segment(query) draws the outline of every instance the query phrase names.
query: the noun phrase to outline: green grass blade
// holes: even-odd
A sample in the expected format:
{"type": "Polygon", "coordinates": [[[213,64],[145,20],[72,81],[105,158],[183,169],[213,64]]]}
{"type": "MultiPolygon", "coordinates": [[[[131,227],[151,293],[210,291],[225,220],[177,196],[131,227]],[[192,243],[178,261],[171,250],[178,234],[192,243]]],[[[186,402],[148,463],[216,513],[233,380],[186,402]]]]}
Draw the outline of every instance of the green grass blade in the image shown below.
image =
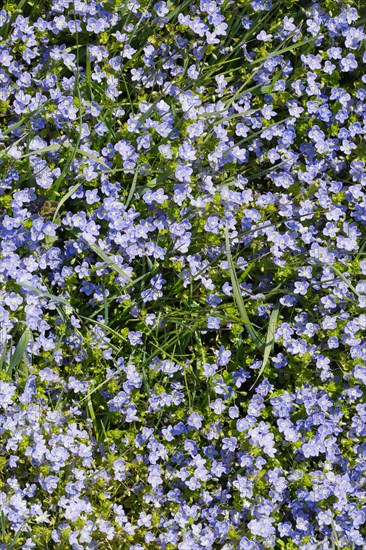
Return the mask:
{"type": "Polygon", "coordinates": [[[3,511],[1,511],[0,519],[1,523],[2,538],[2,542],[5,543],[6,541],[6,531],[5,522],[6,520],[5,515],[3,511]]]}
{"type": "Polygon", "coordinates": [[[228,232],[228,227],[226,223],[225,233],[226,249],[226,253],[229,266],[230,274],[233,290],[235,300],[241,317],[247,331],[250,337],[260,351],[263,351],[264,347],[262,340],[255,329],[250,320],[244,303],[236,273],[233,263],[230,247],[229,237],[228,232]]]}
{"type": "Polygon", "coordinates": [[[51,200],[56,200],[57,196],[57,192],[60,186],[64,181],[73,162],[74,161],[81,138],[81,122],[80,124],[80,129],[78,137],[74,147],[73,148],[60,175],[55,181],[53,185],[53,192],[51,196],[51,200]]]}
{"type": "Polygon", "coordinates": [[[7,148],[0,151],[0,158],[2,158],[7,155],[9,150],[13,147],[16,146],[28,137],[30,135],[27,133],[25,134],[24,134],[17,140],[9,145],[7,148]]]}
{"type": "Polygon", "coordinates": [[[331,521],[332,533],[331,538],[332,546],[332,550],[337,550],[341,548],[336,530],[336,529],[333,516],[332,515],[331,521]]]}
{"type": "Polygon", "coordinates": [[[23,532],[22,527],[23,527],[25,522],[23,522],[23,523],[20,527],[20,528],[16,533],[13,539],[10,543],[8,547],[7,545],[7,550],[9,550],[13,549],[17,542],[23,532]]]}
{"type": "Polygon", "coordinates": [[[93,423],[93,425],[97,440],[99,439],[99,433],[97,421],[96,416],[90,395],[88,393],[87,398],[86,404],[87,406],[88,412],[93,423]]]}
{"type": "Polygon", "coordinates": [[[43,103],[36,109],[35,110],[28,113],[17,122],[8,127],[7,129],[2,132],[2,136],[6,136],[7,135],[21,126],[31,118],[35,116],[40,113],[41,110],[49,104],[51,100],[48,100],[43,103]]]}
{"type": "MultiPolygon", "coordinates": [[[[85,150],[81,149],[80,150],[77,146],[76,150],[76,154],[77,153],[90,159],[102,165],[108,169],[110,168],[104,161],[104,160],[92,154],[85,150]]],[[[69,146],[67,145],[69,144],[65,143],[66,146],[69,146]]]]}
{"type": "Polygon", "coordinates": [[[103,297],[104,315],[104,322],[107,326],[109,322],[109,310],[108,303],[105,286],[104,285],[102,286],[103,290],[103,297]]]}
{"type": "Polygon", "coordinates": [[[90,399],[90,396],[103,387],[117,375],[120,373],[117,371],[115,372],[114,372],[103,380],[103,381],[94,388],[87,393],[84,397],[80,399],[79,403],[81,403],[85,401],[90,399]]]}
{"type": "Polygon", "coordinates": [[[291,45],[285,48],[280,49],[276,50],[272,53],[267,54],[267,55],[260,58],[256,59],[253,60],[252,64],[260,63],[264,61],[265,61],[271,57],[276,56],[289,51],[297,49],[301,47],[306,44],[308,44],[315,41],[318,37],[318,35],[307,39],[306,39],[291,45]]]}
{"type": "Polygon", "coordinates": [[[18,342],[14,354],[10,358],[9,374],[11,375],[13,370],[20,364],[23,358],[25,351],[32,336],[31,330],[27,328],[23,333],[18,342]]]}
{"type": "Polygon", "coordinates": [[[360,294],[355,288],[352,284],[343,274],[340,270],[333,265],[330,265],[329,263],[329,267],[335,272],[335,274],[339,276],[342,280],[355,295],[360,298],[361,296],[360,294]]]}
{"type": "MultiPolygon", "coordinates": [[[[81,140],[83,119],[82,110],[82,101],[80,89],[79,56],[79,41],[77,29],[75,34],[76,40],[76,65],[75,88],[76,94],[78,98],[78,107],[79,115],[78,119],[79,125],[79,129],[76,141],[69,156],[65,165],[60,175],[53,184],[52,189],[51,200],[56,200],[58,192],[58,190],[65,179],[74,160],[80,144],[81,140]]],[[[75,5],[74,6],[74,20],[76,25],[76,20],[75,5]]]]}
{"type": "Polygon", "coordinates": [[[105,263],[115,271],[126,279],[129,283],[133,283],[131,279],[127,274],[117,263],[113,261],[107,253],[102,250],[99,246],[84,239],[87,244],[105,263]]]}
{"type": "Polygon", "coordinates": [[[167,19],[169,22],[173,20],[174,18],[178,16],[181,11],[189,4],[191,0],[185,0],[184,2],[180,4],[180,5],[167,15],[167,19]]]}
{"type": "Polygon", "coordinates": [[[4,348],[2,353],[0,357],[0,371],[2,370],[6,370],[5,367],[4,362],[5,364],[5,359],[7,352],[7,347],[5,342],[4,344],[4,348]]]}
{"type": "Polygon", "coordinates": [[[31,156],[35,156],[46,152],[50,152],[58,150],[61,146],[60,142],[56,144],[50,145],[40,149],[24,154],[21,158],[26,158],[31,156]]]}
{"type": "Polygon", "coordinates": [[[274,346],[275,330],[276,330],[279,313],[279,303],[276,303],[273,308],[270,316],[265,345],[262,364],[256,379],[254,383],[250,389],[252,389],[256,384],[264,371],[265,367],[266,367],[270,357],[272,351],[274,346]]]}
{"type": "Polygon", "coordinates": [[[81,181],[80,183],[75,184],[62,198],[59,202],[56,209],[53,217],[52,222],[56,222],[55,221],[59,212],[63,205],[78,189],[81,185],[81,181]]]}
{"type": "Polygon", "coordinates": [[[86,82],[87,80],[89,99],[92,101],[94,99],[93,95],[93,91],[91,77],[91,64],[89,46],[88,44],[86,47],[86,82]]]}
{"type": "Polygon", "coordinates": [[[135,172],[133,179],[133,180],[129,193],[128,197],[125,204],[125,205],[127,209],[133,197],[136,187],[138,175],[138,167],[137,165],[135,172]]]}
{"type": "Polygon", "coordinates": [[[55,295],[46,291],[44,291],[36,287],[34,287],[30,285],[22,283],[22,284],[18,285],[22,288],[25,288],[43,297],[48,298],[56,302],[59,302],[71,307],[71,304],[64,298],[55,295]]]}

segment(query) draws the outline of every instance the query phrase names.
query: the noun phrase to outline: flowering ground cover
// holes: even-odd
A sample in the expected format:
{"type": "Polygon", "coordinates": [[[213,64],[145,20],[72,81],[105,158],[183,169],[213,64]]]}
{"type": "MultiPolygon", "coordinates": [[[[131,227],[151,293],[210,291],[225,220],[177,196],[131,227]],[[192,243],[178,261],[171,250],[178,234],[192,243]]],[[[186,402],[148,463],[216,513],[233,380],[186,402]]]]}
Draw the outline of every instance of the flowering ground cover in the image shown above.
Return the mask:
{"type": "Polygon", "coordinates": [[[0,15],[0,549],[225,550],[366,549],[366,143],[365,2],[329,0],[167,0],[5,0],[0,15]]]}

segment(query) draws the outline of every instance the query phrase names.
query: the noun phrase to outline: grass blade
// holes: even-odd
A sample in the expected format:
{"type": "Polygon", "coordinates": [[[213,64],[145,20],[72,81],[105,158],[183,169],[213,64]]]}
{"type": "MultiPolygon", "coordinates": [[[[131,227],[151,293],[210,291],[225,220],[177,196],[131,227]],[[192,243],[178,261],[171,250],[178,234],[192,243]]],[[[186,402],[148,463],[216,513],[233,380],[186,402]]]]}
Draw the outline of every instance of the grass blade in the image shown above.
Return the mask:
{"type": "Polygon", "coordinates": [[[180,12],[182,12],[185,7],[190,3],[190,0],[186,0],[181,4],[177,6],[174,10],[167,15],[167,19],[169,22],[173,20],[174,18],[178,16],[180,12]]]}
{"type": "MultiPolygon", "coordinates": [[[[56,201],[58,190],[60,186],[65,179],[72,165],[79,147],[81,140],[83,119],[82,110],[82,101],[79,82],[80,78],[79,69],[79,41],[77,29],[76,25],[76,66],[75,85],[75,90],[77,95],[78,101],[78,106],[79,116],[78,118],[79,126],[77,138],[75,144],[72,148],[71,152],[60,175],[53,184],[52,189],[51,199],[56,201]]],[[[75,5],[74,6],[74,20],[76,24],[75,5]]]]}
{"type": "Polygon", "coordinates": [[[25,523],[26,522],[23,522],[19,529],[15,534],[15,535],[7,548],[9,550],[13,549],[22,533],[23,532],[22,529],[25,523]]]}
{"type": "Polygon", "coordinates": [[[264,344],[251,322],[247,313],[241,292],[240,286],[237,277],[233,263],[230,247],[229,237],[228,232],[228,227],[226,223],[225,233],[226,247],[226,253],[229,266],[230,274],[233,290],[234,296],[240,315],[248,333],[252,340],[260,351],[264,351],[264,344]]]}
{"type": "Polygon", "coordinates": [[[81,185],[81,181],[80,183],[75,184],[62,198],[59,202],[55,211],[52,221],[54,223],[60,210],[63,205],[78,189],[81,185]]]}
{"type": "Polygon", "coordinates": [[[96,416],[92,402],[91,397],[90,399],[90,394],[87,394],[87,400],[86,404],[87,406],[88,412],[93,423],[93,425],[97,440],[99,439],[99,433],[97,421],[96,416]]]}
{"type": "Polygon", "coordinates": [[[104,285],[102,286],[103,290],[103,296],[104,314],[104,321],[106,325],[108,325],[109,319],[109,310],[108,303],[105,286],[104,285]]]}
{"type": "Polygon", "coordinates": [[[361,296],[359,292],[358,292],[352,284],[343,274],[340,270],[333,265],[328,264],[330,265],[329,266],[342,280],[355,295],[360,298],[361,296]]]}
{"type": "Polygon", "coordinates": [[[277,302],[274,306],[271,313],[268,327],[264,351],[262,364],[256,379],[254,383],[250,389],[251,389],[255,386],[262,374],[269,360],[272,351],[274,346],[275,330],[276,330],[279,313],[279,303],[277,302]]]}
{"type": "Polygon", "coordinates": [[[13,370],[20,364],[23,358],[25,351],[32,336],[31,330],[27,328],[23,333],[18,342],[14,354],[10,358],[10,364],[8,373],[11,375],[13,370]]]}
{"type": "Polygon", "coordinates": [[[6,343],[4,343],[4,348],[2,353],[0,357],[0,371],[3,370],[7,370],[5,368],[4,362],[5,364],[5,358],[7,354],[7,350],[6,343]],[[3,368],[4,365],[4,369],[3,368]]]}
{"type": "Polygon", "coordinates": [[[35,110],[28,113],[17,122],[8,127],[7,129],[2,132],[2,136],[5,136],[12,132],[21,126],[33,117],[34,117],[45,107],[49,104],[51,100],[48,100],[43,103],[36,109],[35,110]]]}
{"type": "Polygon", "coordinates": [[[61,145],[61,144],[57,143],[59,144],[53,144],[37,150],[32,151],[21,156],[23,157],[20,158],[26,158],[32,156],[36,156],[43,153],[48,152],[56,151],[56,150],[60,149],[61,145]]]}
{"type": "Polygon", "coordinates": [[[138,175],[138,167],[137,165],[135,172],[133,179],[133,180],[129,193],[128,197],[125,204],[125,205],[127,209],[133,197],[136,187],[138,175]]]}
{"type": "Polygon", "coordinates": [[[34,287],[30,285],[23,283],[19,285],[20,287],[25,288],[34,292],[43,297],[48,298],[56,302],[59,302],[71,307],[71,304],[64,298],[55,295],[46,291],[44,291],[36,287],[34,287]]]}
{"type": "Polygon", "coordinates": [[[275,50],[273,53],[269,53],[266,55],[260,58],[256,59],[253,60],[252,64],[260,63],[274,56],[277,56],[283,53],[285,53],[289,51],[292,51],[301,47],[306,44],[308,44],[315,41],[318,37],[319,36],[315,36],[308,39],[303,40],[290,45],[287,47],[275,50]]]}
{"type": "MultiPolygon", "coordinates": [[[[111,167],[105,163],[103,159],[99,158],[85,150],[81,149],[80,150],[77,146],[76,150],[76,154],[77,153],[90,159],[102,165],[108,169],[111,167]]],[[[67,146],[69,145],[68,143],[67,143],[64,144],[67,146]]],[[[70,149],[72,147],[70,143],[70,145],[70,149]]]]}
{"type": "Polygon", "coordinates": [[[117,263],[113,261],[107,253],[102,250],[99,246],[84,239],[87,244],[105,263],[115,271],[126,279],[129,283],[133,283],[131,279],[127,274],[117,263]]]}
{"type": "Polygon", "coordinates": [[[94,97],[93,96],[93,91],[91,77],[91,64],[89,46],[88,44],[86,47],[86,79],[88,87],[89,100],[93,101],[94,97]]]}
{"type": "Polygon", "coordinates": [[[332,533],[331,538],[332,546],[332,550],[337,550],[341,548],[340,546],[338,537],[335,525],[333,516],[332,515],[331,521],[332,533]]]}

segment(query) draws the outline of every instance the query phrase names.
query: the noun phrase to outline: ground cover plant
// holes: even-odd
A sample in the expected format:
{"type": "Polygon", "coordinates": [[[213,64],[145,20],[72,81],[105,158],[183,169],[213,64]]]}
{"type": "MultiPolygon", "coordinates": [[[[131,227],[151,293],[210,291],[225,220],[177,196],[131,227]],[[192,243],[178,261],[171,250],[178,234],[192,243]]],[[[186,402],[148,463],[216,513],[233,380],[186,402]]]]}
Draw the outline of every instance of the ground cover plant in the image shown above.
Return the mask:
{"type": "Polygon", "coordinates": [[[0,15],[0,548],[158,550],[366,549],[366,191],[366,75],[365,30],[366,6],[362,1],[252,0],[138,0],[5,0],[0,15]]]}

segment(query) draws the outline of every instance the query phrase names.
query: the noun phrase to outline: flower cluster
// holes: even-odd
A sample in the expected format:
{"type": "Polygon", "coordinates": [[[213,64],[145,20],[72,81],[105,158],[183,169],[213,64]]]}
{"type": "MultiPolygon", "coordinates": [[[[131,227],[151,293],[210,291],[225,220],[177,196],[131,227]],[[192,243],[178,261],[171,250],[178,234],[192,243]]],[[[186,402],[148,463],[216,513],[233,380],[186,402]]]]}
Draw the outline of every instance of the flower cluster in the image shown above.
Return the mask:
{"type": "Polygon", "coordinates": [[[7,0],[0,15],[0,548],[162,550],[354,549],[366,548],[366,338],[366,147],[365,10],[360,2],[332,0],[196,0],[179,2],[139,0],[43,0],[39,2],[7,0]]]}

